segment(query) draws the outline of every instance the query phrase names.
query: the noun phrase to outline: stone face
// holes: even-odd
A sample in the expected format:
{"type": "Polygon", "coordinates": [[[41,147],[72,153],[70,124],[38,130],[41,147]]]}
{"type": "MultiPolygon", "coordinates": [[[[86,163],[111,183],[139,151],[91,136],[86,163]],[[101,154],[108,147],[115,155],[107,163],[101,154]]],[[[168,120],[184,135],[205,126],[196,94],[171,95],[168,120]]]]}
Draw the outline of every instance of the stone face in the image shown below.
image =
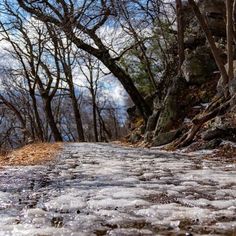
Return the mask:
{"type": "Polygon", "coordinates": [[[177,120],[181,118],[184,113],[184,108],[180,106],[185,106],[184,101],[186,97],[187,88],[188,88],[187,84],[183,78],[181,77],[175,77],[172,85],[169,89],[165,99],[163,103],[163,108],[160,112],[156,126],[154,134],[155,138],[159,133],[163,133],[167,132],[173,128],[176,124],[177,120]]]}
{"type": "Polygon", "coordinates": [[[204,133],[202,135],[202,139],[207,141],[212,140],[218,138],[219,138],[231,141],[236,141],[236,128],[231,125],[232,124],[225,124],[221,126],[218,126],[212,129],[208,130],[204,133]]]}
{"type": "Polygon", "coordinates": [[[190,54],[192,55],[188,55],[182,66],[182,69],[184,77],[188,83],[202,83],[202,81],[204,78],[204,69],[203,69],[201,60],[194,55],[190,54]]]}
{"type": "Polygon", "coordinates": [[[202,145],[199,149],[199,150],[203,149],[201,150],[210,149],[214,149],[218,147],[219,147],[223,140],[219,138],[215,138],[217,139],[212,139],[212,140],[202,145]]]}
{"type": "MultiPolygon", "coordinates": [[[[199,8],[203,16],[207,19],[208,25],[209,28],[213,36],[226,38],[225,14],[226,15],[225,1],[223,0],[199,0],[198,3],[199,8]]],[[[200,26],[198,21],[194,15],[191,9],[187,9],[189,10],[184,14],[186,14],[185,19],[187,19],[187,26],[189,26],[190,31],[195,34],[198,35],[204,35],[204,34],[200,26]]]]}
{"type": "Polygon", "coordinates": [[[177,138],[178,134],[179,134],[179,130],[173,130],[175,131],[165,132],[167,133],[163,133],[157,134],[159,135],[155,137],[153,141],[153,146],[159,146],[167,144],[171,142],[176,138],[177,138]]]}
{"type": "MultiPolygon", "coordinates": [[[[192,50],[188,50],[185,61],[182,66],[183,76],[177,76],[173,79],[173,83],[169,88],[165,98],[161,103],[158,99],[154,99],[153,114],[148,120],[147,125],[146,132],[152,131],[156,122],[153,139],[154,141],[154,145],[161,145],[168,142],[163,140],[162,139],[162,135],[166,135],[169,131],[181,128],[182,122],[188,112],[191,112],[192,107],[205,102],[209,102],[216,92],[216,84],[218,79],[213,72],[218,69],[217,68],[209,48],[205,46],[200,46],[192,50]]],[[[173,141],[173,137],[168,140],[173,141]]]]}
{"type": "Polygon", "coordinates": [[[191,51],[189,50],[188,52],[181,68],[185,79],[189,84],[196,85],[200,85],[207,81],[213,72],[213,71],[217,69],[215,62],[211,54],[210,49],[204,46],[200,47],[199,47],[195,50],[191,51]]]}
{"type": "Polygon", "coordinates": [[[226,35],[226,31],[225,22],[224,18],[226,13],[225,2],[224,0],[200,0],[199,2],[199,6],[201,11],[203,15],[205,15],[208,21],[208,24],[209,28],[214,36],[225,37],[226,35]]]}
{"type": "Polygon", "coordinates": [[[223,136],[223,133],[225,136],[225,131],[220,129],[215,128],[217,129],[212,129],[208,130],[202,134],[202,139],[206,141],[212,140],[213,139],[218,138],[223,136]]]}

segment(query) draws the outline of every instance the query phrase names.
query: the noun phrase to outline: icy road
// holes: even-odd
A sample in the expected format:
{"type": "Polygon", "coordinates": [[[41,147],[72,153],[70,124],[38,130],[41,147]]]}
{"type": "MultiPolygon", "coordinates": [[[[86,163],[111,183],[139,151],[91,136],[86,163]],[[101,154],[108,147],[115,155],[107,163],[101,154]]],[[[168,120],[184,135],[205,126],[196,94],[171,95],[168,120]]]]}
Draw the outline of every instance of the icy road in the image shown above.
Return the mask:
{"type": "Polygon", "coordinates": [[[134,236],[139,235],[236,235],[236,165],[234,164],[203,160],[200,156],[195,156],[169,153],[145,149],[131,149],[109,144],[66,144],[63,152],[56,161],[45,166],[10,167],[0,171],[0,236],[12,235],[17,236],[70,236],[115,235],[119,236],[126,235],[134,236]]]}

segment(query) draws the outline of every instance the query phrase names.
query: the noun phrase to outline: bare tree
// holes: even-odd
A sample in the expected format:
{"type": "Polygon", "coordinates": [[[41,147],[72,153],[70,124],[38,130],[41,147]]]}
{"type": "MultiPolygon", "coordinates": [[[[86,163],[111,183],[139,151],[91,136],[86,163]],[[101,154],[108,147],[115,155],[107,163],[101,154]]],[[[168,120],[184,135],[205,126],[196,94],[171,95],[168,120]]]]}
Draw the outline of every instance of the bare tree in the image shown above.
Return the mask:
{"type": "Polygon", "coordinates": [[[227,52],[228,76],[228,80],[230,81],[232,80],[234,76],[233,69],[233,55],[234,51],[233,42],[233,34],[234,36],[233,29],[233,0],[226,0],[226,16],[227,21],[226,25],[227,39],[227,52]]]}
{"type": "Polygon", "coordinates": [[[80,69],[80,70],[85,78],[87,83],[88,84],[83,87],[87,88],[90,94],[91,98],[92,107],[93,127],[95,142],[99,141],[98,129],[97,118],[97,111],[98,107],[97,100],[97,94],[99,86],[99,80],[101,77],[101,63],[90,55],[88,54],[80,54],[78,58],[78,62],[80,69]]]}
{"type": "Polygon", "coordinates": [[[23,15],[17,13],[6,3],[6,10],[11,18],[10,25],[8,24],[9,30],[5,28],[4,23],[0,23],[5,35],[5,39],[10,42],[12,47],[11,52],[12,55],[16,55],[15,58],[19,62],[23,69],[23,73],[27,81],[30,93],[32,98],[38,126],[39,134],[42,140],[42,128],[40,128],[41,121],[37,109],[37,102],[35,98],[35,94],[36,86],[44,103],[44,110],[55,141],[62,141],[62,137],[55,121],[51,105],[52,105],[52,100],[56,93],[59,85],[61,75],[61,71],[58,60],[58,47],[51,49],[49,44],[50,40],[50,35],[41,23],[26,21],[23,15]],[[29,33],[27,27],[31,26],[31,33],[29,33]],[[19,38],[15,38],[14,35],[17,32],[19,38]],[[10,32],[14,30],[14,34],[10,32]]]}
{"type": "Polygon", "coordinates": [[[106,24],[108,20],[112,15],[110,7],[106,1],[72,1],[68,2],[64,0],[56,3],[46,0],[39,1],[17,0],[20,6],[28,12],[40,19],[41,21],[51,23],[63,30],[66,35],[76,46],[97,58],[112,72],[115,77],[117,77],[139,110],[145,120],[151,115],[151,110],[135,86],[131,78],[114,59],[110,54],[109,50],[98,35],[96,31],[106,24]],[[87,40],[85,41],[82,35],[86,36],[87,40]],[[93,46],[88,42],[89,40],[93,42],[93,46]],[[92,11],[92,7],[96,12],[92,11]],[[48,12],[52,12],[49,15],[48,12]]]}
{"type": "Polygon", "coordinates": [[[62,66],[63,70],[64,78],[69,88],[69,92],[72,103],[73,110],[76,123],[77,132],[78,132],[79,141],[83,142],[85,141],[83,128],[81,116],[79,106],[76,95],[74,86],[73,69],[73,65],[75,64],[76,60],[76,53],[73,52],[73,46],[71,42],[71,41],[66,38],[63,37],[63,35],[56,31],[53,26],[47,24],[47,28],[53,41],[54,47],[58,47],[58,60],[59,62],[62,66]]]}
{"type": "Polygon", "coordinates": [[[14,28],[18,30],[22,30],[22,37],[24,37],[28,34],[25,32],[27,31],[23,32],[23,24],[22,20],[11,8],[8,4],[5,4],[5,8],[6,14],[10,15],[15,19],[11,21],[8,21],[7,25],[3,23],[5,22],[0,21],[1,32],[2,40],[9,42],[12,48],[13,49],[5,49],[13,58],[19,61],[22,67],[22,73],[18,70],[12,70],[12,68],[11,67],[12,72],[10,73],[14,73],[18,76],[19,75],[23,75],[26,79],[29,92],[32,101],[32,105],[34,110],[34,116],[36,121],[35,124],[37,136],[37,139],[44,141],[44,138],[42,124],[40,116],[38,110],[37,106],[36,91],[36,81],[31,79],[30,73],[28,69],[26,64],[27,64],[24,59],[24,53],[21,48],[19,44],[20,40],[14,40],[11,34],[9,29],[13,29],[14,28]],[[8,28],[5,27],[7,26],[8,28]]]}

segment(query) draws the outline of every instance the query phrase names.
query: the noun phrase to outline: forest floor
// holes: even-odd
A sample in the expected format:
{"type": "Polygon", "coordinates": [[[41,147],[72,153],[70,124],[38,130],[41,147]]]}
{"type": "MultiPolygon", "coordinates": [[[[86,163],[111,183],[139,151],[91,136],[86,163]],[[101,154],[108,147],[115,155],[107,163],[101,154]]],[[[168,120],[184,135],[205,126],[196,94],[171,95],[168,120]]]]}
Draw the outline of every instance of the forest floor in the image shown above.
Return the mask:
{"type": "MultiPolygon", "coordinates": [[[[37,236],[41,235],[54,236],[76,236],[109,235],[113,236],[168,235],[236,235],[236,162],[231,163],[225,157],[221,160],[205,157],[212,153],[203,151],[190,153],[170,152],[154,149],[123,147],[113,144],[74,143],[72,144],[64,144],[63,149],[54,159],[42,165],[28,166],[9,166],[0,170],[0,236],[37,236]]],[[[60,145],[56,149],[61,149],[60,145]]]]}
{"type": "Polygon", "coordinates": [[[63,145],[62,143],[33,143],[12,151],[4,155],[0,156],[0,166],[24,165],[33,165],[42,164],[49,161],[53,160],[61,149],[62,149],[63,145]]]}

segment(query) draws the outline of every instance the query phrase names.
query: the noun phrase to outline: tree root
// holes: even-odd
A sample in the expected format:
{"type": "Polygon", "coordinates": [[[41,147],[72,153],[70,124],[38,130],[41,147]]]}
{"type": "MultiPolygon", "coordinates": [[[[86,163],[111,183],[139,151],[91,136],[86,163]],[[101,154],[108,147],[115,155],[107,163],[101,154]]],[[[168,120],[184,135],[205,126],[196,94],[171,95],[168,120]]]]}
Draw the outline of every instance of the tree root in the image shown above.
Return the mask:
{"type": "Polygon", "coordinates": [[[193,119],[192,122],[193,123],[192,126],[188,132],[184,134],[181,138],[174,143],[174,147],[177,148],[179,148],[187,146],[192,142],[197,133],[203,125],[206,122],[214,118],[218,115],[222,115],[224,114],[230,109],[231,103],[235,97],[236,95],[235,95],[231,98],[226,98],[222,97],[214,101],[209,105],[201,116],[193,119]],[[222,103],[223,101],[223,105],[222,103]]]}

